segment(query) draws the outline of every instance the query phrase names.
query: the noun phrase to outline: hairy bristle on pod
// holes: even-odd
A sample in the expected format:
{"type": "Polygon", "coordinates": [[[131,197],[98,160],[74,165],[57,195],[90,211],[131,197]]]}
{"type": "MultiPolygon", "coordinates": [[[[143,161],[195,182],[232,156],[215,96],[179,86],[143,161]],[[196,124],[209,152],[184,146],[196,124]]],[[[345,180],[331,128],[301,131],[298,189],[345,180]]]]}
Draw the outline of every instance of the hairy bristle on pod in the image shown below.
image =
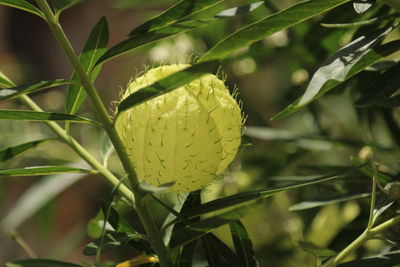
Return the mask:
{"type": "MultiPolygon", "coordinates": [[[[191,192],[203,188],[224,171],[234,158],[241,143],[241,130],[243,121],[240,107],[225,86],[224,82],[214,75],[206,74],[184,86],[140,104],[122,112],[116,119],[115,126],[119,135],[122,140],[133,163],[139,179],[155,186],[171,182],[175,182],[170,191],[179,193],[184,192],[191,192]]],[[[186,64],[178,64],[176,65],[166,65],[151,69],[143,75],[130,82],[121,100],[142,88],[190,66],[186,64]]]]}

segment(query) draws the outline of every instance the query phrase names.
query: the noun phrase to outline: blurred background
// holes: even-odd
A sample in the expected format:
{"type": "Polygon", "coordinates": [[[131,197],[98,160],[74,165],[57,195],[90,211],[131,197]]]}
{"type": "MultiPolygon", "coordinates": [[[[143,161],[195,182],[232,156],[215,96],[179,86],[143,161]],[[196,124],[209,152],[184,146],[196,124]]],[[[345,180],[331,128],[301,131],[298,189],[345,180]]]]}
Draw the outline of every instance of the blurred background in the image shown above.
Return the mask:
{"type": "MultiPolygon", "coordinates": [[[[204,192],[203,199],[207,200],[248,190],[265,188],[319,176],[336,171],[342,171],[352,164],[351,158],[361,159],[373,148],[380,160],[391,160],[398,152],[398,137],[392,129],[398,127],[398,110],[364,110],[354,107],[353,103],[359,96],[360,80],[347,83],[304,109],[284,119],[271,120],[271,118],[302,94],[311,75],[327,57],[358,34],[355,30],[343,29],[339,30],[320,27],[320,22],[346,22],[357,15],[349,3],[326,15],[318,17],[285,31],[281,31],[238,52],[235,60],[222,68],[227,78],[226,82],[231,91],[238,87],[246,120],[246,129],[240,153],[227,172],[224,180],[213,183],[204,192]]],[[[110,199],[110,186],[99,177],[72,174],[63,178],[47,177],[0,178],[0,215],[1,225],[8,235],[0,239],[0,266],[9,260],[23,259],[29,257],[18,243],[26,242],[37,256],[76,262],[89,262],[95,259],[82,254],[83,247],[96,236],[91,224],[99,209],[99,199],[110,199]]],[[[304,200],[320,200],[339,195],[367,193],[370,189],[370,180],[360,172],[343,181],[323,184],[283,193],[265,200],[257,210],[243,219],[252,240],[260,266],[314,266],[317,260],[303,247],[312,244],[339,250],[360,234],[368,219],[368,199],[364,198],[300,211],[288,211],[291,206],[304,200]]],[[[113,104],[130,79],[149,66],[179,62],[188,62],[203,54],[226,35],[251,22],[291,5],[297,1],[274,0],[250,13],[225,20],[156,42],[104,64],[96,85],[111,114],[115,108],[113,104]]],[[[54,39],[46,24],[40,18],[13,8],[0,6],[0,70],[17,84],[21,84],[60,78],[68,79],[72,72],[71,66],[54,39]]],[[[169,0],[151,1],[129,0],[90,0],[63,12],[60,21],[76,52],[80,52],[92,28],[103,15],[108,19],[110,33],[109,47],[125,39],[128,33],[135,27],[163,11],[176,1],[169,0]]],[[[60,142],[49,142],[12,161],[0,162],[0,169],[40,165],[71,164],[75,166],[85,166],[73,151],[60,142]]],[[[54,135],[41,123],[6,121],[0,122],[0,149],[54,135]]],[[[99,159],[105,138],[98,130],[88,125],[72,125],[72,134],[99,159]]],[[[66,88],[57,88],[32,94],[32,98],[46,111],[63,112],[66,88]]],[[[130,248],[126,247],[108,252],[103,259],[118,262],[134,257],[137,253],[130,248]]],[[[361,250],[360,255],[368,255],[389,249],[382,241],[372,240],[361,250]]],[[[214,15],[218,10],[251,2],[247,1],[227,1],[209,12],[214,15]]],[[[1,109],[25,109],[19,101],[13,100],[0,103],[1,109]]],[[[221,239],[232,245],[227,227],[221,227],[215,232],[221,239]]],[[[79,113],[84,117],[95,118],[88,100],[79,113]]],[[[397,163],[388,163],[387,174],[395,177],[400,169],[397,163]]],[[[122,170],[113,156],[109,165],[117,173],[122,170]]],[[[369,12],[385,12],[384,6],[380,5],[369,12]]],[[[158,207],[160,219],[166,212],[158,207]]],[[[200,259],[194,266],[205,266],[200,259]]],[[[368,72],[362,82],[368,83],[368,72]]]]}

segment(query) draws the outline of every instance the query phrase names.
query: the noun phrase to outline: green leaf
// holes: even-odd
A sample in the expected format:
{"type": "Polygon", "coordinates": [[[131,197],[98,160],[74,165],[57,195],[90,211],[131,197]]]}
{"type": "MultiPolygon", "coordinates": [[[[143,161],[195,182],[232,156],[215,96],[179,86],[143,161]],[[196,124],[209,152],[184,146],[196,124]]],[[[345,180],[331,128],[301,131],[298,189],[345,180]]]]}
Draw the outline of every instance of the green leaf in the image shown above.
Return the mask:
{"type": "Polygon", "coordinates": [[[369,88],[361,98],[357,100],[355,104],[359,106],[372,106],[391,107],[395,107],[400,105],[400,96],[396,93],[400,88],[400,64],[397,64],[381,74],[375,81],[373,85],[369,88]]]}
{"type": "Polygon", "coordinates": [[[101,201],[101,209],[107,220],[111,225],[116,232],[125,233],[130,233],[135,234],[137,233],[135,229],[122,217],[119,214],[111,205],[105,201],[101,201]]]}
{"type": "Polygon", "coordinates": [[[209,233],[201,237],[201,240],[203,245],[203,249],[205,252],[207,260],[209,265],[207,266],[212,266],[224,263],[218,252],[217,248],[215,245],[215,244],[211,238],[210,239],[209,233]]]}
{"type": "Polygon", "coordinates": [[[207,233],[206,236],[208,241],[213,243],[213,247],[215,247],[218,252],[227,262],[231,263],[235,262],[235,263],[239,262],[238,256],[223,242],[212,233],[207,233]]]}
{"type": "Polygon", "coordinates": [[[0,5],[4,5],[12,7],[26,11],[36,15],[44,19],[44,14],[36,7],[28,2],[24,0],[0,0],[0,5]]]}
{"type": "Polygon", "coordinates": [[[14,83],[6,76],[5,75],[5,74],[0,71],[0,88],[4,88],[15,87],[14,83]]]}
{"type": "Polygon", "coordinates": [[[396,250],[390,252],[376,255],[361,259],[346,262],[346,263],[339,264],[338,267],[360,267],[371,266],[388,267],[392,267],[396,265],[400,262],[400,250],[396,250]]]}
{"type": "Polygon", "coordinates": [[[58,113],[42,112],[34,111],[12,110],[0,110],[0,120],[13,120],[36,121],[65,121],[81,123],[90,123],[101,127],[102,125],[98,122],[85,118],[78,116],[67,114],[58,113]]]}
{"type": "MultiPolygon", "coordinates": [[[[135,34],[130,36],[130,38],[119,43],[110,49],[98,60],[97,64],[107,61],[113,58],[129,52],[139,47],[157,40],[179,33],[182,33],[187,31],[210,23],[215,21],[236,15],[236,14],[232,14],[229,16],[224,16],[209,18],[196,19],[190,20],[182,20],[176,21],[161,28],[162,22],[157,26],[149,26],[143,27],[140,31],[138,29],[135,34]],[[153,30],[149,31],[145,31],[146,27],[150,27],[153,30]],[[146,32],[139,33],[141,30],[146,32]]],[[[252,10],[261,5],[246,5],[237,8],[243,11],[241,12],[237,12],[237,16],[238,15],[252,10]],[[253,8],[248,8],[250,6],[253,8]]],[[[185,0],[184,2],[188,2],[196,4],[203,5],[211,0],[197,1],[189,1],[185,0]]],[[[171,16],[171,23],[173,20],[171,16]]]]}
{"type": "Polygon", "coordinates": [[[18,169],[16,169],[0,170],[0,176],[26,176],[47,175],[53,174],[68,173],[86,173],[93,174],[97,172],[90,170],[77,168],[65,166],[36,166],[34,167],[29,167],[18,169]]]}
{"type": "Polygon", "coordinates": [[[192,267],[193,265],[193,258],[194,256],[197,243],[197,240],[193,240],[195,241],[190,242],[182,247],[182,248],[178,256],[178,258],[176,261],[176,267],[192,267]]]}
{"type": "Polygon", "coordinates": [[[56,140],[54,139],[41,139],[43,140],[38,140],[29,142],[15,146],[6,148],[6,149],[0,151],[0,162],[3,162],[7,160],[15,157],[22,153],[34,148],[39,145],[45,142],[56,140]]]}
{"type": "Polygon", "coordinates": [[[353,41],[351,47],[347,46],[339,50],[337,54],[329,60],[327,64],[318,70],[314,75],[304,95],[272,118],[275,119],[284,117],[294,112],[303,107],[350,78],[387,56],[399,50],[400,48],[400,40],[393,41],[376,47],[371,49],[360,47],[363,43],[363,39],[353,41]],[[353,48],[358,46],[361,50],[355,54],[353,48]],[[350,50],[354,52],[347,54],[350,50]]]}
{"type": "Polygon", "coordinates": [[[88,174],[76,173],[64,173],[61,174],[49,176],[42,179],[27,189],[10,209],[8,214],[7,212],[0,222],[0,233],[8,233],[14,229],[18,228],[21,224],[33,215],[52,199],[67,188],[87,175],[88,174]]]}
{"type": "MultiPolygon", "coordinates": [[[[107,21],[105,17],[102,17],[92,30],[80,56],[79,60],[84,70],[89,74],[92,81],[96,79],[101,69],[101,64],[99,64],[95,67],[97,61],[106,51],[107,46],[109,37],[107,21]]],[[[76,113],[86,98],[86,94],[81,85],[71,85],[68,89],[66,100],[66,112],[72,114],[76,113]]],[[[76,73],[74,72],[71,79],[78,82],[80,81],[76,73]]]]}
{"type": "Polygon", "coordinates": [[[211,61],[197,64],[187,68],[184,70],[173,74],[159,81],[141,89],[123,100],[118,107],[118,113],[119,113],[136,105],[143,103],[148,100],[156,97],[171,91],[190,82],[191,81],[207,73],[214,72],[217,70],[220,65],[219,61],[211,61]]]}
{"type": "Polygon", "coordinates": [[[22,85],[20,86],[8,88],[0,88],[0,101],[17,97],[21,95],[27,94],[41,90],[67,84],[71,84],[75,83],[74,81],[61,79],[56,79],[58,80],[42,81],[38,83],[22,85]]]}
{"type": "Polygon", "coordinates": [[[264,38],[284,29],[295,25],[345,3],[350,0],[311,0],[309,1],[302,2],[292,6],[287,9],[250,24],[242,28],[223,39],[208,51],[201,59],[201,61],[208,61],[218,59],[225,59],[233,52],[241,48],[249,45],[264,38]]]}
{"type": "Polygon", "coordinates": [[[295,211],[309,209],[317,207],[321,207],[327,205],[343,202],[347,201],[352,200],[370,197],[372,193],[359,193],[361,194],[356,194],[346,195],[332,198],[324,200],[308,201],[304,201],[291,206],[288,211],[295,211]]]}
{"type": "Polygon", "coordinates": [[[137,37],[146,32],[154,31],[156,29],[168,27],[172,24],[178,21],[181,21],[187,17],[195,14],[199,12],[204,11],[224,1],[220,0],[182,0],[177,3],[169,8],[159,15],[151,19],[143,24],[139,26],[129,33],[129,37],[137,37]]]}
{"type": "Polygon", "coordinates": [[[253,249],[252,242],[243,224],[239,221],[232,221],[230,224],[231,235],[239,261],[241,262],[240,266],[253,267],[258,265],[258,264],[254,257],[254,253],[253,249]]]}
{"type": "Polygon", "coordinates": [[[44,259],[25,259],[27,260],[22,260],[10,262],[7,262],[6,265],[8,267],[84,267],[81,265],[73,264],[71,263],[58,261],[54,260],[44,259]]]}
{"type": "Polygon", "coordinates": [[[343,178],[347,176],[359,168],[353,168],[349,171],[343,172],[341,173],[328,175],[320,177],[306,181],[295,183],[283,186],[276,187],[272,189],[264,190],[258,190],[239,193],[231,196],[221,198],[202,204],[202,205],[182,214],[187,217],[197,216],[206,213],[229,207],[249,201],[256,200],[272,196],[278,193],[293,189],[295,189],[310,185],[334,180],[343,178]]]}
{"type": "Polygon", "coordinates": [[[59,16],[61,12],[65,10],[86,0],[52,0],[52,5],[54,9],[56,17],[57,16],[59,16]]]}
{"type": "Polygon", "coordinates": [[[252,211],[254,211],[256,205],[257,204],[253,203],[251,204],[239,207],[203,220],[194,222],[187,225],[177,231],[172,235],[170,245],[172,248],[184,245],[206,234],[212,230],[218,227],[239,219],[245,216],[252,211]]]}
{"type": "Polygon", "coordinates": [[[334,251],[329,249],[323,248],[318,246],[313,243],[304,241],[300,241],[299,244],[301,248],[305,251],[310,253],[317,258],[321,259],[325,259],[336,255],[338,254],[334,251]]]}
{"type": "Polygon", "coordinates": [[[116,248],[122,245],[127,244],[132,241],[143,241],[144,237],[143,235],[138,233],[134,234],[128,233],[122,233],[109,231],[103,238],[96,239],[95,241],[91,242],[84,248],[83,253],[83,254],[87,256],[91,256],[96,255],[96,254],[100,248],[101,252],[115,248],[116,248]]]}

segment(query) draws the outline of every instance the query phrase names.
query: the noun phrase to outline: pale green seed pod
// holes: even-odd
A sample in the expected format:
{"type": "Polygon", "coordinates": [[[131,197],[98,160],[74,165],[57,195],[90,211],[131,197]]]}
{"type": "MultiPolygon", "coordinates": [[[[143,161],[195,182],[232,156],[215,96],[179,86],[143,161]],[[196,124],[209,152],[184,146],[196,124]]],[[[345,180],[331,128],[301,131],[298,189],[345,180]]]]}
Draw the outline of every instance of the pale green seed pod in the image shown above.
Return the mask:
{"type": "MultiPolygon", "coordinates": [[[[171,182],[176,182],[169,190],[178,193],[195,191],[204,187],[224,171],[234,158],[241,143],[241,137],[242,117],[240,107],[225,86],[223,81],[213,74],[207,74],[181,87],[126,110],[118,115],[115,124],[118,133],[123,142],[132,161],[139,179],[155,186],[171,182]]],[[[142,88],[183,69],[190,65],[179,64],[158,67],[150,70],[130,83],[122,98],[123,99],[142,88]]]]}

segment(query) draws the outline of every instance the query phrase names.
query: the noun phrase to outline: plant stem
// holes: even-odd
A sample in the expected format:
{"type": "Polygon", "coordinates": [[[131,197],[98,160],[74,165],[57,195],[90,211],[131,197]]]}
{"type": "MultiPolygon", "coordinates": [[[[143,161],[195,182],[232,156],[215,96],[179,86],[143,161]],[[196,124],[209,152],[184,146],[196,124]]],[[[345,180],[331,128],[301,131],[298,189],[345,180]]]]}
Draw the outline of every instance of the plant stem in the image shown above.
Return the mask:
{"type": "Polygon", "coordinates": [[[116,152],[120,159],[126,173],[131,184],[136,201],[135,202],[135,207],[147,233],[151,244],[155,250],[160,260],[160,264],[162,267],[173,266],[168,251],[163,242],[161,234],[148,209],[144,197],[137,189],[139,182],[135,173],[133,164],[130,159],[122,142],[118,135],[111,119],[91,80],[82,67],[76,54],[68,39],[62,29],[58,21],[46,0],[35,0],[41,10],[44,14],[47,22],[55,37],[69,59],[75,71],[81,82],[82,86],[91,100],[95,108],[95,112],[102,122],[107,133],[114,147],[116,152]]]}
{"type": "MultiPolygon", "coordinates": [[[[123,184],[119,185],[120,183],[119,179],[116,177],[106,168],[100,163],[83,147],[71,136],[66,133],[57,123],[50,121],[46,121],[47,126],[54,132],[56,133],[58,137],[68,145],[82,158],[94,169],[108,181],[111,185],[115,187],[119,186],[119,192],[130,201],[134,202],[134,197],[130,189],[129,189],[123,184]]],[[[39,112],[43,111],[32,99],[25,95],[19,97],[20,100],[27,106],[33,110],[39,112]]]]}

